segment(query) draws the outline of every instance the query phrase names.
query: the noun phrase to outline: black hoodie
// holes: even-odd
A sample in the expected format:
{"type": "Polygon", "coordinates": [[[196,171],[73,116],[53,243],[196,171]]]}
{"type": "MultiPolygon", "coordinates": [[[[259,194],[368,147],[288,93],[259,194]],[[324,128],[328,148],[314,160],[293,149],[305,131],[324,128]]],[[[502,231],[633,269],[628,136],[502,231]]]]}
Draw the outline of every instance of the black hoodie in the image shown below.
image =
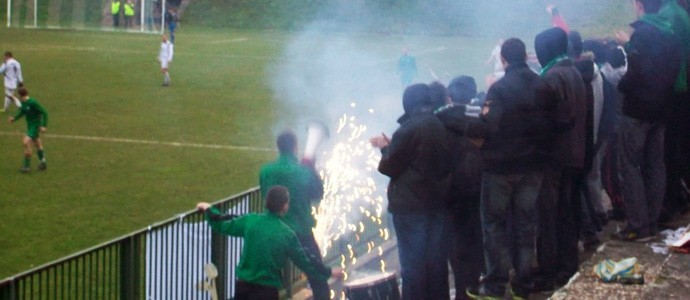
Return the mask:
{"type": "Polygon", "coordinates": [[[405,115],[399,119],[400,126],[392,136],[390,145],[382,149],[382,157],[377,170],[391,178],[388,187],[388,211],[392,213],[410,213],[434,210],[442,210],[447,208],[447,197],[449,166],[446,160],[450,157],[447,146],[447,134],[443,124],[436,117],[431,110],[429,91],[427,85],[419,84],[408,87],[403,98],[403,104],[405,111],[405,115]]]}
{"type": "MultiPolygon", "coordinates": [[[[541,79],[536,92],[536,101],[539,106],[547,111],[549,119],[548,127],[552,130],[553,135],[550,143],[551,151],[558,166],[582,169],[585,164],[586,120],[587,116],[586,103],[586,88],[580,72],[576,69],[571,60],[565,58],[544,72],[541,79]]],[[[567,35],[561,28],[552,28],[538,34],[535,40],[535,49],[539,60],[542,65],[550,63],[560,56],[565,55],[568,45],[567,35]]]]}
{"type": "Polygon", "coordinates": [[[635,29],[629,43],[628,70],[619,83],[619,90],[624,94],[623,113],[628,116],[639,120],[650,121],[664,120],[668,112],[669,101],[673,95],[675,82],[679,69],[681,58],[681,47],[671,38],[666,36],[657,28],[645,22],[638,21],[630,25],[635,29]]]}

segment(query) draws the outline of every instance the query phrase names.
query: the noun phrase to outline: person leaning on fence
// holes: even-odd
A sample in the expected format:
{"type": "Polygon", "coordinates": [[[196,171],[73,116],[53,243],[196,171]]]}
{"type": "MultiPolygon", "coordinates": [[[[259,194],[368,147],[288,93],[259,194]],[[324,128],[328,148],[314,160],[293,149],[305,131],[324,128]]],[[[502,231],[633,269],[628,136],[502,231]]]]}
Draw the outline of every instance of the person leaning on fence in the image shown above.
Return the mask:
{"type": "Polygon", "coordinates": [[[299,268],[310,276],[326,280],[330,277],[339,277],[343,274],[342,269],[332,269],[320,263],[315,263],[314,257],[307,257],[294,231],[287,226],[282,220],[289,209],[290,197],[288,190],[282,186],[275,186],[267,192],[265,201],[267,212],[260,214],[249,214],[239,217],[232,215],[225,215],[217,208],[203,202],[197,204],[197,208],[205,213],[205,219],[214,231],[231,236],[244,238],[244,244],[239,263],[236,270],[237,277],[234,300],[249,299],[263,300],[270,299],[279,299],[278,291],[282,284],[281,277],[281,270],[286,264],[288,258],[299,268]]]}

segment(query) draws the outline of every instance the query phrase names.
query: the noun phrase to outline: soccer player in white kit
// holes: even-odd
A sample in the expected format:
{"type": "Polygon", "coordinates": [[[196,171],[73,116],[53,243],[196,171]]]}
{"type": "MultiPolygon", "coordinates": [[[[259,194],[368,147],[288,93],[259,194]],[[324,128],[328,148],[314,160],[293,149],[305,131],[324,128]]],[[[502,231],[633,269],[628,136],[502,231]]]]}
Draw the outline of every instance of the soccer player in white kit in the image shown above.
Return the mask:
{"type": "Polygon", "coordinates": [[[162,35],[162,41],[159,53],[158,59],[161,65],[161,71],[164,75],[164,79],[163,86],[168,87],[170,84],[169,65],[173,58],[174,45],[168,39],[166,35],[162,35]]]}
{"type": "Polygon", "coordinates": [[[0,67],[0,74],[4,74],[5,96],[4,104],[3,108],[0,112],[4,112],[8,109],[11,102],[14,102],[17,107],[21,107],[21,103],[17,99],[13,97],[15,90],[19,87],[23,86],[23,79],[22,75],[21,66],[19,62],[13,58],[13,54],[9,51],[4,53],[4,63],[0,67]]]}

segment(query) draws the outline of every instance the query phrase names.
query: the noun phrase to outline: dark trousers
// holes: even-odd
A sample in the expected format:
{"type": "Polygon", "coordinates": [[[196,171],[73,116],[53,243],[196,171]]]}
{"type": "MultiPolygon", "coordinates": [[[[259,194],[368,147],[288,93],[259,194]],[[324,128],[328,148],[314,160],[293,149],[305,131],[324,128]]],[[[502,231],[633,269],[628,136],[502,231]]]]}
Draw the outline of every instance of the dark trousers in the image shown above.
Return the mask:
{"type": "Polygon", "coordinates": [[[631,118],[625,116],[621,132],[620,172],[623,184],[623,197],[625,204],[625,210],[629,228],[638,231],[642,234],[654,233],[658,230],[657,224],[663,203],[666,187],[666,172],[664,160],[664,143],[665,125],[659,122],[646,122],[631,118]]]}
{"type": "Polygon", "coordinates": [[[664,205],[664,214],[667,219],[677,216],[687,204],[682,196],[682,185],[681,180],[684,173],[687,174],[690,169],[690,147],[688,147],[690,139],[690,113],[690,93],[675,97],[672,103],[672,107],[665,133],[665,143],[664,147],[666,168],[667,172],[667,182],[666,195],[664,205]]]}
{"type": "MultiPolygon", "coordinates": [[[[298,234],[298,238],[306,255],[310,259],[313,264],[318,264],[323,265],[322,256],[313,234],[303,235],[298,234]]],[[[330,289],[327,280],[318,279],[308,276],[307,277],[308,281],[313,293],[313,300],[326,300],[330,299],[330,289]]]]}
{"type": "Polygon", "coordinates": [[[113,19],[113,26],[115,27],[119,27],[120,21],[120,19],[119,14],[114,14],[112,15],[113,19]]]}
{"type": "Polygon", "coordinates": [[[175,38],[175,34],[176,24],[175,22],[170,22],[168,25],[169,32],[170,38],[170,42],[173,43],[174,43],[175,38]]]}
{"type": "Polygon", "coordinates": [[[534,256],[534,249],[536,210],[535,204],[540,188],[543,176],[542,172],[533,172],[522,174],[503,175],[484,172],[482,181],[481,202],[481,217],[485,258],[485,272],[480,292],[496,295],[503,295],[509,279],[509,270],[513,267],[516,273],[511,283],[512,288],[519,294],[529,293],[532,287],[532,263],[534,256]]]}
{"type": "Polygon", "coordinates": [[[235,283],[235,290],[236,290],[234,298],[236,300],[279,300],[279,293],[276,287],[254,284],[238,280],[235,283]]]}
{"type": "Polygon", "coordinates": [[[448,230],[450,237],[452,247],[448,255],[448,259],[453,270],[456,293],[456,299],[467,299],[465,292],[467,288],[479,286],[479,278],[484,268],[484,258],[479,204],[480,196],[478,195],[467,199],[460,199],[454,198],[455,201],[461,201],[469,204],[461,207],[450,212],[448,217],[449,223],[448,230]]]}
{"type": "Polygon", "coordinates": [[[393,221],[397,238],[399,259],[401,268],[402,286],[402,299],[406,300],[431,299],[449,299],[448,269],[446,245],[447,241],[446,224],[446,211],[421,211],[410,213],[393,213],[393,221]]]}
{"type": "Polygon", "coordinates": [[[126,28],[130,28],[131,26],[132,17],[130,16],[125,16],[124,18],[125,22],[125,26],[126,28]]]}
{"type": "Polygon", "coordinates": [[[562,284],[578,271],[578,243],[580,235],[581,210],[581,193],[585,184],[584,174],[581,170],[570,168],[551,168],[546,171],[537,202],[538,215],[537,259],[539,266],[539,276],[543,279],[550,280],[562,284]]]}

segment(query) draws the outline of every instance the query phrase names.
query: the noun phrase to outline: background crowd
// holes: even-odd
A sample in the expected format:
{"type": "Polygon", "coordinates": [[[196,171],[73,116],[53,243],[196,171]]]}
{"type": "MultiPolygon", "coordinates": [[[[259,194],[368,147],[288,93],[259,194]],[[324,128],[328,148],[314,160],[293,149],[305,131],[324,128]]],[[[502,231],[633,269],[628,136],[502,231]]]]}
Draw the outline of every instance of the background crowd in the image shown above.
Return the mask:
{"type": "Polygon", "coordinates": [[[400,126],[390,139],[384,135],[371,138],[372,145],[381,149],[380,172],[390,177],[388,189],[389,207],[397,235],[404,299],[449,299],[447,263],[452,266],[458,298],[501,299],[508,291],[514,299],[526,299],[531,292],[550,291],[565,284],[578,270],[579,245],[591,250],[600,244],[601,231],[610,218],[626,222],[624,228],[613,234],[611,238],[629,242],[649,241],[656,238],[660,228],[687,206],[687,190],[682,179],[690,169],[690,96],[688,92],[687,58],[690,53],[690,19],[685,1],[667,0],[637,0],[633,3],[639,19],[632,23],[633,35],[618,33],[615,39],[583,38],[578,32],[570,29],[555,7],[547,7],[555,26],[536,35],[534,47],[538,64],[528,63],[527,47],[519,38],[501,40],[500,54],[503,70],[492,74],[492,84],[483,99],[477,99],[477,88],[473,78],[461,75],[448,83],[414,84],[406,88],[402,101],[405,113],[398,121],[400,126]],[[478,104],[481,108],[479,116],[474,113],[478,104]]]}

